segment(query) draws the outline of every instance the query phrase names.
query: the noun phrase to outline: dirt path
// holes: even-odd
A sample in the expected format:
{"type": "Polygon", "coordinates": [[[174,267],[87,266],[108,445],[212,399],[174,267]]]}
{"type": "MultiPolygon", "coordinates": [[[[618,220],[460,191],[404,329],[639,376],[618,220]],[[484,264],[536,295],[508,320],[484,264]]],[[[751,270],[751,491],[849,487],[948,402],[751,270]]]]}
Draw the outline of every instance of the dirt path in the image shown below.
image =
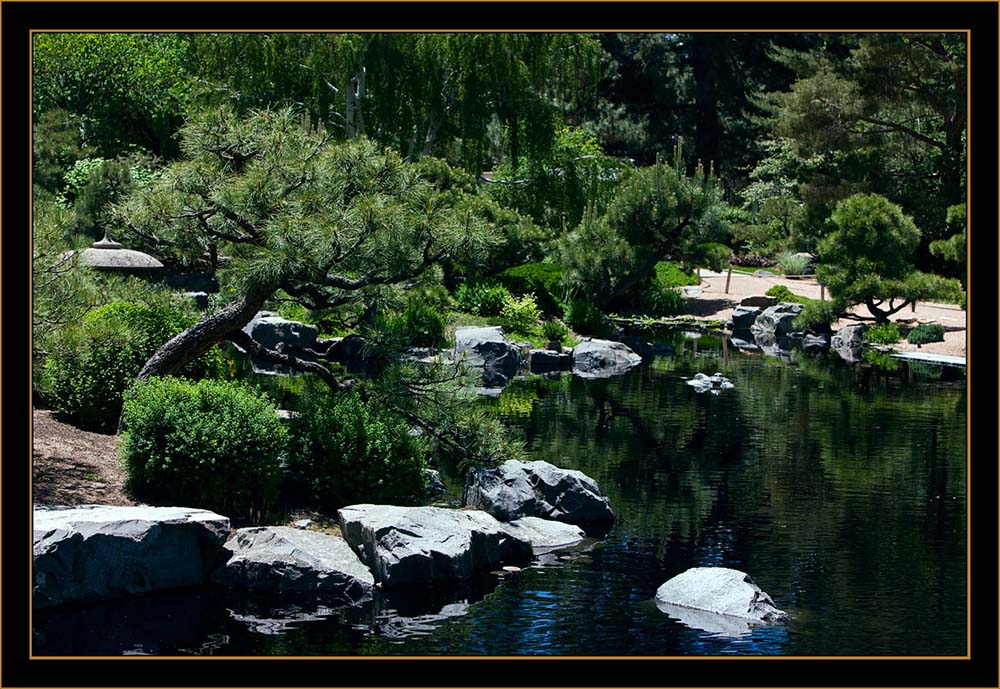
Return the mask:
{"type": "MultiPolygon", "coordinates": [[[[814,278],[791,279],[780,276],[756,276],[733,272],[727,294],[726,289],[726,274],[701,271],[701,293],[688,296],[687,313],[703,319],[727,320],[733,308],[745,297],[762,295],[774,285],[784,285],[795,294],[813,299],[819,299],[821,288],[814,278]]],[[[919,346],[921,352],[965,357],[967,348],[966,313],[958,305],[950,304],[917,303],[915,311],[908,307],[891,317],[893,321],[915,321],[921,323],[939,323],[945,327],[945,341],[919,346]]],[[[904,341],[892,346],[897,351],[918,351],[918,347],[904,341]]],[[[848,320],[843,320],[834,324],[835,329],[854,322],[848,320]]],[[[852,312],[867,315],[867,310],[857,306],[852,312]]]]}
{"type": "Polygon", "coordinates": [[[137,505],[124,491],[125,473],[119,465],[116,453],[116,436],[83,431],[59,421],[48,410],[33,410],[33,470],[32,491],[34,504],[65,505],[94,504],[117,505],[137,505]]]}

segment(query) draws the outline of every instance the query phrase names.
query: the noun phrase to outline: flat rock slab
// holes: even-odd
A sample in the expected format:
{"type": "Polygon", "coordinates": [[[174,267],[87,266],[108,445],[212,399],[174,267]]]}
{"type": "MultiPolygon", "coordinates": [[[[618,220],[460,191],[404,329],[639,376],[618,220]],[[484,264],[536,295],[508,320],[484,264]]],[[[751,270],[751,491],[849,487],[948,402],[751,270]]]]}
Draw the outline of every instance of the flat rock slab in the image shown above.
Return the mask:
{"type": "Polygon", "coordinates": [[[597,339],[589,339],[580,343],[573,348],[573,373],[583,378],[605,378],[621,374],[642,362],[642,358],[626,345],[621,342],[597,339]]]}
{"type": "Polygon", "coordinates": [[[957,356],[917,352],[895,352],[890,355],[892,358],[936,364],[961,367],[966,367],[966,358],[957,356]]]}
{"type": "Polygon", "coordinates": [[[483,510],[502,521],[509,521],[525,517],[533,517],[571,523],[606,523],[614,520],[614,513],[609,502],[593,479],[578,470],[562,469],[544,461],[523,462],[516,460],[508,460],[496,468],[487,468],[470,471],[467,475],[463,493],[463,501],[466,505],[483,510]]]}
{"type": "Polygon", "coordinates": [[[581,542],[586,538],[586,534],[582,528],[571,524],[533,517],[524,517],[505,524],[506,530],[513,535],[530,543],[535,554],[575,545],[581,542]]]}
{"type": "Polygon", "coordinates": [[[203,584],[223,552],[223,546],[229,531],[229,519],[209,511],[181,507],[119,506],[86,505],[75,507],[35,507],[33,515],[33,606],[47,607],[75,601],[97,600],[203,584]]]}
{"type": "Polygon", "coordinates": [[[233,555],[211,578],[216,582],[233,587],[276,592],[291,591],[322,593],[326,597],[351,604],[370,599],[374,585],[373,575],[357,556],[344,539],[318,532],[280,526],[241,528],[224,546],[233,555]]]}
{"type": "Polygon", "coordinates": [[[340,526],[345,538],[364,563],[370,567],[376,580],[388,588],[432,584],[438,582],[467,580],[477,572],[493,570],[506,562],[526,562],[532,557],[532,547],[528,541],[514,535],[490,515],[478,510],[459,510],[431,507],[405,507],[385,505],[359,504],[339,509],[340,526]]]}
{"type": "MultiPolygon", "coordinates": [[[[758,624],[771,622],[787,617],[786,613],[776,608],[771,598],[754,583],[748,574],[733,569],[717,567],[700,567],[690,569],[660,585],[655,597],[656,604],[669,613],[670,605],[749,621],[758,624]]],[[[723,620],[717,623],[722,628],[733,625],[723,620]]]]}

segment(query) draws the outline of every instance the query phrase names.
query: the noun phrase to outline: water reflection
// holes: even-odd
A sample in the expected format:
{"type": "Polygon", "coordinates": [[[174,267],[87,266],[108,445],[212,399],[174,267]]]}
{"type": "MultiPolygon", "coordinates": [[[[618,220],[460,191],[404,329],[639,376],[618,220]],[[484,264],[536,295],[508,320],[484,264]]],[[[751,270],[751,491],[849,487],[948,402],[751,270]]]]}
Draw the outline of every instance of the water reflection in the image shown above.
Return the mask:
{"type": "Polygon", "coordinates": [[[381,594],[367,606],[338,610],[316,601],[243,599],[202,592],[155,596],[36,617],[35,652],[74,655],[137,653],[384,655],[680,655],[777,654],[800,655],[964,655],[966,635],[966,390],[963,370],[902,363],[893,371],[866,364],[851,366],[829,356],[794,355],[793,364],[723,346],[722,340],[704,336],[672,342],[674,356],[656,358],[618,377],[591,381],[570,375],[514,381],[493,403],[524,437],[533,457],[588,473],[609,497],[619,519],[589,549],[546,554],[525,570],[504,577],[488,576],[461,589],[381,594]],[[724,566],[747,572],[791,617],[783,623],[743,630],[658,609],[653,600],[657,588],[674,575],[693,566],[724,566]],[[735,385],[720,396],[700,395],[685,382],[696,373],[718,371],[735,385]]]}

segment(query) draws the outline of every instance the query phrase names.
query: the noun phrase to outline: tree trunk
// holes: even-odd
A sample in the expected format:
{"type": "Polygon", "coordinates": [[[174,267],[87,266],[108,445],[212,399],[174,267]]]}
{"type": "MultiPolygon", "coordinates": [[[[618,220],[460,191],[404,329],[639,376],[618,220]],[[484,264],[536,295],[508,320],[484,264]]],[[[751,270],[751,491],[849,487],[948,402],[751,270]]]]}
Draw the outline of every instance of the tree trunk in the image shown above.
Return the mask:
{"type": "Polygon", "coordinates": [[[663,257],[664,252],[656,251],[651,254],[643,263],[629,274],[608,293],[606,297],[602,300],[601,305],[605,307],[611,304],[616,300],[626,295],[632,288],[653,271],[656,265],[663,257]]]}
{"type": "Polygon", "coordinates": [[[243,328],[262,307],[273,291],[262,291],[243,296],[217,313],[210,315],[171,339],[159,348],[145,364],[136,377],[141,380],[155,376],[175,375],[181,368],[198,356],[208,351],[213,345],[228,338],[230,334],[243,328]]]}

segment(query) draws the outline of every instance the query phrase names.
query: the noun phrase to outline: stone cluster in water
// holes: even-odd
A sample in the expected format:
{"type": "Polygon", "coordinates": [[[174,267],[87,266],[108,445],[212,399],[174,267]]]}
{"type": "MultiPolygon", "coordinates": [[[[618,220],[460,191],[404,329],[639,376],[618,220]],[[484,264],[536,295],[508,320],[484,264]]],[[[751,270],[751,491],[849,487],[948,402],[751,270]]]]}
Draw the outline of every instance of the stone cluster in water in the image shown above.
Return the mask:
{"type": "Polygon", "coordinates": [[[717,372],[712,377],[702,373],[698,373],[693,377],[686,381],[688,385],[694,387],[697,393],[709,392],[716,395],[720,394],[722,390],[731,389],[735,387],[731,381],[717,372]]]}

